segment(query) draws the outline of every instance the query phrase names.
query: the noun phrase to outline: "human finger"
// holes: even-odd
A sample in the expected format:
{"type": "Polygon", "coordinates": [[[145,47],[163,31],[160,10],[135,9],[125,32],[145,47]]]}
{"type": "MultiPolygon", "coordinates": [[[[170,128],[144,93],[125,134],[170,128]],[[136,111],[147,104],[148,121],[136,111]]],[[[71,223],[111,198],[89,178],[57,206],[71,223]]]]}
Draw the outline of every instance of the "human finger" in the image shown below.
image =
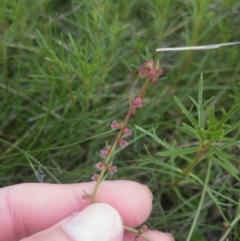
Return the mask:
{"type": "MultiPolygon", "coordinates": [[[[95,182],[89,182],[87,183],[73,184],[65,185],[36,183],[28,184],[20,184],[0,189],[0,211],[1,215],[0,224],[2,230],[1,234],[2,236],[1,240],[14,241],[26,237],[43,230],[47,229],[73,213],[80,211],[90,204],[90,200],[82,201],[82,196],[84,192],[92,194],[95,182]]],[[[135,182],[129,181],[105,181],[100,185],[95,202],[107,203],[119,211],[125,225],[132,227],[140,225],[147,218],[150,213],[152,205],[152,197],[149,189],[145,186],[135,182]]]]}
{"type": "Polygon", "coordinates": [[[53,227],[46,230],[40,232],[27,238],[22,239],[21,241],[43,241],[47,240],[49,241],[53,240],[70,241],[123,241],[123,224],[122,219],[118,211],[108,204],[104,203],[96,203],[91,205],[90,205],[76,215],[73,215],[67,219],[64,220],[53,227]]]}
{"type": "MultiPolygon", "coordinates": [[[[145,234],[149,237],[154,241],[160,241],[158,240],[165,241],[174,241],[174,239],[172,235],[168,233],[161,232],[156,230],[148,230],[145,234]]],[[[130,232],[126,232],[124,235],[124,241],[133,241],[137,235],[137,234],[130,232]]],[[[139,240],[140,241],[148,241],[142,235],[139,240]]]]}

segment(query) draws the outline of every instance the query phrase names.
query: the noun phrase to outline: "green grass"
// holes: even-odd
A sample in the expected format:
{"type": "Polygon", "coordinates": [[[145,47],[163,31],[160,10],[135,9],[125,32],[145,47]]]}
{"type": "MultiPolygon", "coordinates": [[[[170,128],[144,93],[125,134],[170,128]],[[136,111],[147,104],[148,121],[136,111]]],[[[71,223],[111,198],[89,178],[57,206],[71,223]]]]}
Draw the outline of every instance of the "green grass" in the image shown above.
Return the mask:
{"type": "Polygon", "coordinates": [[[199,146],[199,139],[190,132],[183,123],[192,124],[182,112],[174,95],[187,110],[193,104],[189,96],[199,103],[199,77],[203,72],[203,103],[211,97],[216,96],[203,109],[194,107],[191,113],[202,128],[208,116],[212,126],[221,120],[223,109],[227,112],[240,102],[240,74],[239,45],[210,50],[156,53],[156,48],[212,44],[239,41],[240,5],[238,0],[218,1],[203,0],[195,1],[143,0],[121,1],[74,0],[64,1],[43,0],[39,1],[27,0],[23,1],[3,0],[0,9],[0,145],[1,149],[0,172],[0,187],[26,182],[37,182],[36,172],[40,164],[46,175],[44,182],[55,183],[73,183],[90,180],[91,175],[95,172],[94,164],[99,161],[99,151],[107,141],[112,142],[115,132],[109,132],[112,120],[122,121],[128,108],[129,97],[137,93],[144,81],[137,76],[138,69],[143,62],[149,59],[159,60],[166,74],[156,86],[150,86],[145,96],[150,101],[128,122],[133,132],[133,136],[128,147],[117,152],[114,158],[114,164],[118,166],[118,172],[112,179],[131,179],[148,185],[154,194],[153,211],[147,223],[149,227],[171,233],[180,241],[184,240],[203,241],[207,240],[236,241],[240,238],[239,218],[240,214],[239,169],[240,160],[239,143],[239,109],[230,116],[226,124],[233,127],[226,131],[227,126],[221,126],[226,132],[226,138],[212,143],[217,150],[224,151],[225,165],[219,165],[222,156],[216,150],[212,150],[194,168],[190,175],[182,175],[181,171],[194,159],[195,153],[188,153],[187,158],[167,150],[176,150],[199,146]],[[227,223],[232,228],[226,229],[223,222],[227,223]],[[155,131],[156,139],[152,135],[152,127],[155,131]],[[179,180],[176,186],[171,184],[179,180]],[[227,146],[230,137],[232,142],[227,146]],[[164,147],[161,143],[168,143],[164,147]]]}

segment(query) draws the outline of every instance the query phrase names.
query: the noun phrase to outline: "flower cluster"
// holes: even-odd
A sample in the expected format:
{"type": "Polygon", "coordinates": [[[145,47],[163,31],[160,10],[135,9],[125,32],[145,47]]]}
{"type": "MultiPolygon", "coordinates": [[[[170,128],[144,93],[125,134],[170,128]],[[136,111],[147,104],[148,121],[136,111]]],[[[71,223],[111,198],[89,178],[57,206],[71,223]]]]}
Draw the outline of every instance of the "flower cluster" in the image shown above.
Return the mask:
{"type": "Polygon", "coordinates": [[[139,241],[139,239],[142,233],[143,235],[148,229],[147,225],[143,224],[145,225],[141,225],[143,226],[139,229],[138,234],[135,238],[134,241],[139,241]]]}
{"type": "Polygon", "coordinates": [[[142,228],[141,226],[140,230],[143,234],[144,233],[148,230],[148,226],[144,224],[143,226],[142,224],[142,228]]]}
{"type": "Polygon", "coordinates": [[[108,146],[107,149],[101,149],[100,152],[100,157],[105,158],[108,156],[111,150],[111,146],[108,146]]]}
{"type": "MultiPolygon", "coordinates": [[[[142,107],[146,101],[146,99],[143,99],[144,91],[145,93],[147,87],[150,82],[155,86],[159,77],[163,75],[164,71],[159,67],[159,64],[155,64],[153,60],[150,60],[142,64],[142,65],[139,69],[139,76],[147,78],[146,79],[145,83],[142,87],[138,94],[136,98],[130,98],[131,103],[128,111],[123,122],[117,122],[116,120],[112,121],[111,126],[111,130],[118,130],[118,134],[116,136],[114,143],[110,146],[106,145],[106,147],[100,150],[100,157],[105,159],[105,162],[98,162],[95,167],[102,173],[98,174],[94,173],[91,178],[91,179],[96,182],[92,195],[87,194],[83,195],[82,200],[86,200],[90,197],[93,204],[95,201],[95,199],[98,188],[104,177],[105,171],[108,171],[111,175],[117,173],[117,167],[112,165],[111,159],[117,145],[118,144],[120,148],[124,148],[129,144],[125,139],[132,135],[132,131],[126,126],[130,117],[136,113],[137,109],[142,107]]],[[[135,239],[138,241],[141,235],[147,230],[147,226],[143,225],[140,229],[138,234],[135,239]]]]}
{"type": "Polygon", "coordinates": [[[126,127],[123,128],[124,136],[127,137],[132,135],[132,131],[126,127]]]}
{"type": "MultiPolygon", "coordinates": [[[[164,71],[160,68],[158,62],[155,66],[153,59],[143,63],[139,70],[139,75],[146,78],[145,82],[138,94],[135,98],[130,97],[130,106],[128,111],[123,122],[117,122],[116,120],[112,121],[111,126],[111,130],[118,130],[118,134],[116,136],[115,140],[111,146],[108,145],[108,141],[106,147],[100,150],[100,157],[106,160],[103,162],[98,162],[95,166],[98,171],[100,171],[100,174],[94,173],[90,179],[96,182],[93,191],[91,195],[83,191],[85,195],[82,195],[82,201],[85,201],[90,198],[92,203],[96,203],[96,195],[100,184],[105,178],[105,173],[107,170],[111,176],[117,172],[117,166],[113,165],[111,159],[117,145],[118,145],[122,148],[126,147],[129,143],[124,139],[132,135],[132,131],[126,126],[130,117],[136,113],[137,109],[142,107],[147,100],[142,98],[146,89],[150,82],[155,86],[159,77],[163,75],[164,71]]],[[[148,229],[147,225],[143,225],[139,230],[135,230],[136,234],[134,241],[139,241],[143,234],[145,237],[145,233],[148,229]]]]}
{"type": "Polygon", "coordinates": [[[114,130],[120,129],[121,127],[121,123],[116,122],[118,121],[113,121],[111,125],[111,129],[114,130]]]}
{"type": "MultiPolygon", "coordinates": [[[[111,125],[111,127],[113,130],[122,129],[123,133],[124,133],[123,137],[118,140],[119,144],[120,147],[123,148],[127,146],[127,141],[122,138],[125,137],[125,138],[132,135],[132,131],[127,127],[122,125],[122,123],[118,123],[117,121],[113,121],[111,125]]],[[[117,168],[116,166],[108,165],[105,163],[99,162],[96,164],[96,168],[101,171],[102,170],[107,169],[111,175],[112,175],[117,172],[117,168]]],[[[111,153],[112,149],[112,147],[111,146],[107,146],[107,148],[103,149],[100,150],[100,157],[105,158],[111,153]]],[[[94,173],[90,180],[97,181],[99,178],[99,174],[94,173]]]]}
{"type": "Polygon", "coordinates": [[[137,108],[141,108],[143,103],[143,101],[141,97],[137,97],[135,100],[133,97],[132,102],[132,104],[135,109],[137,108]]]}
{"type": "Polygon", "coordinates": [[[146,61],[148,62],[143,63],[139,70],[139,75],[142,77],[146,77],[151,79],[151,83],[154,85],[156,85],[158,78],[164,74],[164,72],[159,66],[159,64],[155,65],[154,61],[152,60],[146,61]]]}
{"type": "Polygon", "coordinates": [[[94,173],[92,177],[91,176],[91,180],[96,181],[99,179],[99,174],[94,173]]]}
{"type": "MultiPolygon", "coordinates": [[[[104,164],[106,163],[99,162],[96,164],[96,168],[99,170],[107,169],[111,175],[115,174],[117,172],[117,168],[116,166],[108,165],[104,164]]],[[[94,181],[97,181],[99,178],[99,174],[96,174],[96,173],[90,178],[94,181]]]]}
{"type": "Polygon", "coordinates": [[[131,115],[132,115],[136,114],[137,108],[141,108],[146,100],[142,99],[141,97],[133,98],[131,96],[131,105],[132,103],[131,108],[132,106],[131,115]]]}
{"type": "Polygon", "coordinates": [[[93,196],[89,194],[84,191],[85,194],[84,195],[83,194],[81,198],[83,202],[84,202],[92,197],[93,196]]]}
{"type": "MultiPolygon", "coordinates": [[[[117,122],[118,121],[113,121],[111,125],[111,127],[113,130],[120,129],[122,128],[124,135],[125,138],[132,135],[132,131],[127,127],[126,126],[122,127],[122,124],[117,122]]],[[[128,145],[127,141],[122,138],[120,138],[119,141],[119,146],[122,148],[126,147],[128,145]]]]}
{"type": "Polygon", "coordinates": [[[119,141],[119,146],[122,148],[126,147],[128,144],[129,143],[125,140],[121,138],[119,141]]]}
{"type": "Polygon", "coordinates": [[[104,163],[99,162],[96,164],[96,168],[99,170],[108,169],[109,173],[113,175],[113,174],[117,172],[117,167],[115,166],[108,165],[108,166],[104,163]]]}

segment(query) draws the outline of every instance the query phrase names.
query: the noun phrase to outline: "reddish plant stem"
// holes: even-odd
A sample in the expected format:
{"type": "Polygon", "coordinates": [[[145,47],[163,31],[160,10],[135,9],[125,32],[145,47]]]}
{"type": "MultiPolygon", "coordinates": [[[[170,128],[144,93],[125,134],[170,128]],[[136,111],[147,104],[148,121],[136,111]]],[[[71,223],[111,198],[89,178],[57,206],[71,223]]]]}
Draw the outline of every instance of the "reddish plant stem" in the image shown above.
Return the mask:
{"type": "MultiPolygon", "coordinates": [[[[122,124],[122,126],[118,133],[112,146],[110,152],[105,161],[106,166],[107,165],[109,164],[117,145],[121,137],[123,132],[123,128],[126,126],[131,115],[135,110],[135,107],[132,105],[130,105],[130,107],[128,111],[122,124]]],[[[106,168],[105,168],[101,170],[98,180],[96,182],[93,192],[91,196],[91,203],[95,203],[97,191],[103,179],[104,175],[106,171],[106,168]]],[[[148,85],[151,80],[150,78],[147,78],[144,84],[139,92],[138,96],[136,97],[141,98],[146,90],[148,85]]]]}
{"type": "MultiPolygon", "coordinates": [[[[197,153],[193,160],[193,162],[188,165],[182,172],[183,177],[184,176],[188,176],[193,169],[200,161],[202,157],[205,153],[208,147],[208,145],[204,144],[202,144],[200,149],[197,153]]],[[[182,178],[179,178],[172,183],[173,186],[176,186],[180,183],[181,179],[182,178]]]]}
{"type": "Polygon", "coordinates": [[[185,168],[182,172],[183,175],[186,176],[190,173],[195,166],[199,163],[202,157],[206,151],[208,147],[209,146],[204,144],[200,147],[202,148],[199,150],[194,158],[192,163],[190,163],[190,165],[185,168]]]}
{"type": "Polygon", "coordinates": [[[138,95],[138,97],[141,97],[141,99],[148,85],[151,80],[150,78],[147,78],[145,82],[138,95]]]}

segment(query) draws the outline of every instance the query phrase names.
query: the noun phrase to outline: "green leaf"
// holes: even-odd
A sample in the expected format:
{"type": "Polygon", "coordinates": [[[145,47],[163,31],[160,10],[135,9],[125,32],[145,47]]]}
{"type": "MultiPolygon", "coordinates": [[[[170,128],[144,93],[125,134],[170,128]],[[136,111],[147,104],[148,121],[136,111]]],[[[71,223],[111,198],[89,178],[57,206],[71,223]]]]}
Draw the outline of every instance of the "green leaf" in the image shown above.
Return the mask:
{"type": "MultiPolygon", "coordinates": [[[[202,104],[204,110],[204,107],[205,109],[207,105],[208,107],[208,104],[216,97],[214,96],[213,96],[207,100],[202,104]]],[[[213,108],[212,106],[211,108],[213,108]]]]}
{"type": "Polygon", "coordinates": [[[198,109],[199,104],[198,106],[198,104],[190,95],[189,98],[194,104],[198,109]]]}
{"type": "Polygon", "coordinates": [[[206,130],[204,130],[198,126],[196,126],[196,133],[202,143],[204,141],[207,139],[205,133],[206,135],[205,131],[206,130]]]}
{"type": "Polygon", "coordinates": [[[240,145],[240,140],[235,141],[237,140],[232,140],[234,141],[229,141],[226,143],[220,146],[218,146],[218,150],[223,150],[229,148],[229,147],[234,146],[240,145]]]}
{"type": "Polygon", "coordinates": [[[153,128],[153,133],[150,132],[140,127],[135,125],[135,127],[141,131],[149,136],[150,136],[158,143],[168,149],[171,150],[173,149],[171,146],[164,141],[159,138],[156,134],[153,128]]]}
{"type": "Polygon", "coordinates": [[[195,138],[199,138],[198,134],[197,136],[197,131],[192,127],[189,125],[185,123],[181,124],[183,125],[183,129],[190,135],[195,138]]]}
{"type": "MultiPolygon", "coordinates": [[[[152,137],[156,142],[157,143],[161,145],[167,149],[169,150],[169,151],[166,156],[179,156],[183,159],[189,162],[193,161],[192,160],[192,159],[181,153],[177,155],[178,149],[175,148],[168,144],[164,141],[159,138],[156,134],[154,129],[153,128],[153,133],[150,132],[145,130],[142,128],[138,126],[134,126],[138,129],[144,133],[152,137]]],[[[166,155],[161,155],[161,153],[158,153],[159,156],[164,156],[166,155]]]]}
{"type": "Polygon", "coordinates": [[[219,158],[220,159],[225,162],[229,162],[230,163],[228,160],[228,159],[232,159],[234,156],[235,155],[231,155],[223,151],[219,148],[217,148],[214,146],[209,146],[209,148],[212,152],[212,153],[216,154],[219,158]]]}
{"type": "Polygon", "coordinates": [[[221,140],[222,140],[223,137],[225,133],[223,129],[221,129],[217,131],[214,131],[213,136],[214,141],[221,140]]]}
{"type": "Polygon", "coordinates": [[[77,56],[79,51],[78,50],[74,40],[73,39],[71,34],[69,32],[68,35],[70,41],[70,45],[72,48],[73,53],[77,56]]]}
{"type": "MultiPolygon", "coordinates": [[[[207,241],[206,237],[202,234],[196,231],[192,234],[191,239],[191,241],[207,241]]],[[[184,237],[184,236],[187,237],[187,231],[181,235],[184,237]]]]}
{"type": "Polygon", "coordinates": [[[239,171],[230,163],[232,162],[230,162],[218,151],[216,152],[216,151],[217,149],[211,146],[210,149],[213,149],[215,152],[215,154],[219,157],[217,158],[215,157],[211,154],[206,154],[206,156],[216,163],[222,167],[230,173],[237,179],[240,180],[240,179],[237,175],[239,174],[239,171]]]}
{"type": "Polygon", "coordinates": [[[222,119],[220,121],[214,129],[214,131],[217,131],[222,128],[225,123],[231,116],[232,115],[238,110],[240,109],[240,104],[238,104],[236,105],[229,110],[230,111],[226,113],[224,109],[222,109],[223,115],[222,119]]]}
{"type": "Polygon", "coordinates": [[[204,123],[203,108],[202,103],[203,87],[203,75],[202,72],[199,80],[198,96],[198,116],[199,124],[200,128],[204,128],[204,123]]]}
{"type": "Polygon", "coordinates": [[[197,122],[192,115],[185,107],[179,99],[175,96],[174,97],[173,96],[174,100],[178,106],[179,106],[183,113],[189,120],[193,126],[196,126],[197,124],[197,122]]]}
{"type": "Polygon", "coordinates": [[[174,171],[179,174],[181,173],[181,169],[179,168],[178,168],[170,163],[165,162],[155,158],[149,155],[149,156],[151,159],[150,161],[145,164],[140,165],[142,166],[146,166],[145,165],[149,166],[150,163],[153,163],[165,168],[170,171],[170,170],[174,171]]]}
{"type": "Polygon", "coordinates": [[[207,129],[209,132],[212,128],[214,124],[214,107],[211,107],[208,111],[208,118],[207,125],[207,129]]]}
{"type": "Polygon", "coordinates": [[[50,53],[51,51],[51,49],[44,37],[38,29],[36,30],[37,34],[45,47],[50,53]]]}
{"type": "Polygon", "coordinates": [[[225,129],[225,135],[232,131],[233,130],[239,127],[240,125],[240,120],[238,121],[225,129]]]}
{"type": "Polygon", "coordinates": [[[231,163],[229,166],[229,162],[227,165],[226,163],[222,161],[217,158],[214,157],[210,155],[207,155],[207,157],[223,168],[231,174],[239,181],[240,181],[240,178],[236,175],[238,175],[238,172],[236,172],[234,167],[231,163]]]}
{"type": "Polygon", "coordinates": [[[199,146],[195,147],[194,147],[182,149],[176,149],[169,151],[164,151],[157,153],[157,155],[162,156],[170,156],[174,155],[175,156],[179,156],[188,154],[197,152],[201,149],[200,148],[199,146]]]}

